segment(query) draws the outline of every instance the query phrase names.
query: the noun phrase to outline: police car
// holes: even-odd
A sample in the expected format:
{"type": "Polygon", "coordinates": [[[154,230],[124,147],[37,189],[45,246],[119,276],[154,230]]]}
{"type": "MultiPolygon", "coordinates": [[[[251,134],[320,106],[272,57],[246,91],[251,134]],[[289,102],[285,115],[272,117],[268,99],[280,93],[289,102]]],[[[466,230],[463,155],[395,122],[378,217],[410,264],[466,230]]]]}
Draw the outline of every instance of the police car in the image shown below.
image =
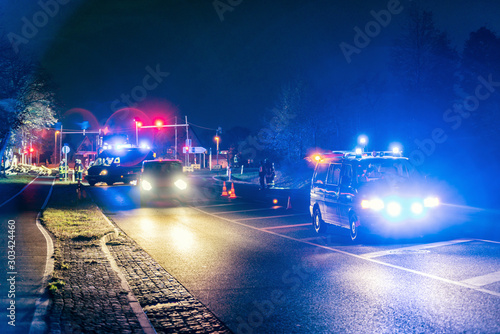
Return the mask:
{"type": "Polygon", "coordinates": [[[94,164],[88,169],[88,173],[85,178],[91,187],[98,183],[102,182],[108,185],[112,185],[119,182],[128,183],[134,183],[138,180],[142,165],[142,162],[146,159],[154,159],[155,154],[148,149],[129,147],[119,147],[117,148],[102,150],[99,155],[94,164]]]}
{"type": "Polygon", "coordinates": [[[440,201],[415,169],[407,158],[401,156],[401,152],[378,152],[364,153],[359,150],[355,152],[337,151],[317,157],[317,162],[311,183],[310,198],[310,212],[314,230],[318,233],[325,233],[329,223],[349,230],[351,240],[357,239],[360,228],[383,234],[398,235],[420,233],[426,228],[431,227],[437,217],[440,201]]]}

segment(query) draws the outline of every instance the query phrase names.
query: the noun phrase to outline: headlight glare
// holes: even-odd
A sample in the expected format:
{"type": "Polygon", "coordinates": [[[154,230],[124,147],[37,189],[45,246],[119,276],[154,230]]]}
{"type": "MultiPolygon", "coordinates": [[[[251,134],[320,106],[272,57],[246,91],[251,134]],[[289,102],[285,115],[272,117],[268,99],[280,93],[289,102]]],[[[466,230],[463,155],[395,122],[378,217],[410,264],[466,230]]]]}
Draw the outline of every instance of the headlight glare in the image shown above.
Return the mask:
{"type": "Polygon", "coordinates": [[[99,174],[99,175],[103,176],[108,174],[107,170],[103,169],[99,174]]]}
{"type": "Polygon", "coordinates": [[[418,215],[420,215],[423,211],[423,205],[419,202],[414,202],[411,206],[411,210],[413,214],[418,215]]]}
{"type": "Polygon", "coordinates": [[[397,202],[390,202],[387,206],[387,212],[390,216],[395,217],[399,216],[401,213],[402,209],[401,205],[397,202]]]}
{"type": "Polygon", "coordinates": [[[185,190],[187,188],[187,184],[184,180],[180,179],[178,179],[178,180],[174,182],[174,185],[181,190],[185,190]]]}
{"type": "Polygon", "coordinates": [[[435,197],[428,197],[424,199],[424,206],[427,207],[435,207],[439,206],[440,203],[439,198],[435,197]]]}
{"type": "Polygon", "coordinates": [[[384,207],[384,203],[381,199],[377,198],[369,200],[362,200],[361,203],[361,207],[364,209],[371,209],[375,211],[379,211],[383,209],[384,207]]]}
{"type": "Polygon", "coordinates": [[[143,190],[148,191],[149,191],[153,188],[152,187],[151,183],[146,180],[142,180],[141,182],[141,186],[143,190]]]}

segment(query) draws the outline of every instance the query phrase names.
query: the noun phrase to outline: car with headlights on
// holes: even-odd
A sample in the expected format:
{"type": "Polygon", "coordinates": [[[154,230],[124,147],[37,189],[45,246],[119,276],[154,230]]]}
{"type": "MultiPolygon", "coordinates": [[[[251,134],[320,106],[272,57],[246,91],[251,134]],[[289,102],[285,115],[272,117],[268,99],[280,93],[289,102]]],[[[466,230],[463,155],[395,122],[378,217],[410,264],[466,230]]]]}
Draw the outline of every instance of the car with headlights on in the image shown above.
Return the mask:
{"type": "Polygon", "coordinates": [[[433,190],[419,174],[407,158],[403,157],[397,152],[376,152],[370,153],[338,151],[321,156],[317,162],[311,183],[310,198],[310,212],[314,230],[318,233],[325,233],[329,224],[348,229],[351,240],[356,240],[360,229],[388,236],[404,236],[419,235],[427,230],[434,230],[439,214],[440,201],[433,190]]]}
{"type": "Polygon", "coordinates": [[[154,159],[155,154],[148,149],[132,147],[114,147],[116,148],[103,149],[91,167],[88,168],[85,178],[91,187],[98,183],[105,183],[110,186],[116,183],[122,182],[126,184],[129,183],[133,184],[137,182],[141,170],[142,162],[146,159],[154,159]]]}
{"type": "Polygon", "coordinates": [[[183,167],[181,161],[177,160],[147,160],[143,162],[140,178],[140,200],[141,206],[144,206],[152,200],[169,199],[174,199],[180,201],[184,201],[187,197],[190,191],[188,181],[183,171],[183,167]]]}

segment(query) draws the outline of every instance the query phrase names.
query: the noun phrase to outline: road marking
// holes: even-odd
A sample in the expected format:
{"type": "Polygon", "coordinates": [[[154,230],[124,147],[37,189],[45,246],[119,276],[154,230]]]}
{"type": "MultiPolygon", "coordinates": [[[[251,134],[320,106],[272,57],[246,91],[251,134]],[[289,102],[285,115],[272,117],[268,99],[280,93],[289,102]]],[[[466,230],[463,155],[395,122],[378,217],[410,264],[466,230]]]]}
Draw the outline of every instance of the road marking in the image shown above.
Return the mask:
{"type": "Polygon", "coordinates": [[[311,223],[306,223],[302,224],[296,224],[288,225],[274,226],[262,228],[265,230],[278,229],[291,228],[296,227],[311,226],[311,223]]]}
{"type": "Polygon", "coordinates": [[[500,281],[500,271],[492,273],[486,275],[475,277],[460,281],[463,283],[468,284],[479,287],[495,283],[500,281]]]}
{"type": "Polygon", "coordinates": [[[372,258],[396,254],[400,254],[405,252],[416,251],[432,248],[445,246],[473,241],[469,239],[459,239],[455,240],[425,244],[399,248],[383,251],[361,254],[362,257],[368,258],[372,258]]]}
{"type": "MultiPolygon", "coordinates": [[[[250,209],[242,210],[229,211],[217,212],[213,212],[216,214],[225,214],[236,213],[249,212],[260,211],[271,210],[275,210],[278,208],[274,207],[269,207],[267,208],[250,209]]],[[[283,207],[278,207],[281,208],[283,207]]]]}
{"type": "Polygon", "coordinates": [[[45,208],[51,196],[56,179],[54,177],[49,192],[41,208],[41,211],[37,214],[36,225],[43,235],[46,241],[47,247],[46,261],[41,286],[37,292],[41,295],[36,301],[35,310],[31,324],[29,333],[41,333],[45,332],[47,325],[44,319],[47,313],[50,301],[51,300],[44,295],[45,289],[52,274],[54,266],[54,260],[53,256],[54,250],[53,242],[51,237],[44,227],[40,224],[40,217],[42,212],[45,208]]]}
{"type": "MultiPolygon", "coordinates": [[[[301,213],[303,214],[289,214],[285,215],[267,216],[260,217],[244,218],[239,219],[232,221],[235,222],[244,221],[248,220],[252,220],[269,219],[276,218],[289,217],[306,215],[310,215],[306,213],[301,213]]],[[[218,217],[221,218],[223,217],[218,217]]]]}
{"type": "Polygon", "coordinates": [[[262,228],[260,228],[237,221],[222,217],[216,215],[194,207],[191,207],[194,209],[205,214],[231,223],[249,228],[254,230],[259,231],[294,241],[304,244],[338,253],[341,254],[359,259],[377,264],[391,268],[415,274],[424,277],[433,279],[444,283],[474,290],[498,297],[500,297],[500,292],[493,291],[461,282],[451,280],[430,274],[411,269],[369,258],[368,258],[341,250],[307,241],[302,240],[289,236],[281,234],[262,228]]]}
{"type": "Polygon", "coordinates": [[[476,239],[476,241],[479,241],[491,243],[500,244],[500,242],[498,241],[489,240],[481,239],[476,239]]]}
{"type": "Polygon", "coordinates": [[[214,207],[225,206],[229,206],[245,204],[251,204],[249,203],[241,202],[243,203],[233,203],[217,204],[211,205],[199,206],[196,207],[200,208],[205,208],[214,207]]]}
{"type": "Polygon", "coordinates": [[[5,203],[0,204],[0,207],[4,206],[6,204],[12,200],[20,194],[30,185],[40,176],[38,176],[35,178],[30,182],[16,194],[9,199],[4,202],[5,203]]]}

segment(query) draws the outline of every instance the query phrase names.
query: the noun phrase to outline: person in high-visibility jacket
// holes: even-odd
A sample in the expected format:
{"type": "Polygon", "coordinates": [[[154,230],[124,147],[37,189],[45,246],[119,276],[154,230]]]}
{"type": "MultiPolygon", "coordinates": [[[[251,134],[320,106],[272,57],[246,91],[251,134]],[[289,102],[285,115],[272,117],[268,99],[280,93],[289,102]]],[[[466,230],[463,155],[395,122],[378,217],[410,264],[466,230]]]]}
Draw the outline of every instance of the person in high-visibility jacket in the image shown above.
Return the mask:
{"type": "Polygon", "coordinates": [[[67,177],[68,169],[65,160],[61,160],[60,164],[59,165],[59,180],[62,181],[67,177]]]}
{"type": "Polygon", "coordinates": [[[81,160],[79,159],[77,159],[75,163],[74,172],[75,170],[75,179],[77,182],[81,182],[82,181],[82,177],[84,169],[83,165],[81,164],[81,160]]]}

